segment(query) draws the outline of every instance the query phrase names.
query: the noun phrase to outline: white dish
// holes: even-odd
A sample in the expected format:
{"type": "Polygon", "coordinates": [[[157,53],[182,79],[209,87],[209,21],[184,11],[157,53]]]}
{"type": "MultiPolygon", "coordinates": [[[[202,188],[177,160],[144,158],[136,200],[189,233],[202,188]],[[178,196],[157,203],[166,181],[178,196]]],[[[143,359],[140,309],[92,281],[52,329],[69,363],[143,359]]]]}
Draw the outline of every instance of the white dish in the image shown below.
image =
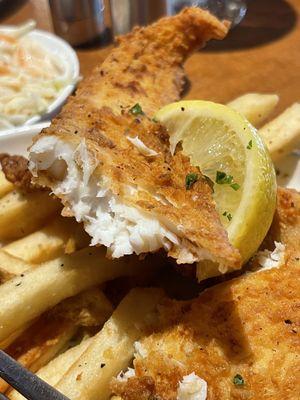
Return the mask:
{"type": "Polygon", "coordinates": [[[37,134],[44,128],[50,125],[50,122],[45,122],[37,124],[30,126],[25,126],[16,128],[12,134],[11,130],[7,131],[0,132],[0,153],[7,153],[13,155],[21,155],[27,158],[28,154],[27,148],[28,149],[32,142],[32,138],[37,134]]]}
{"type": "MultiPolygon", "coordinates": [[[[68,97],[74,90],[79,77],[79,62],[76,53],[70,45],[65,41],[52,33],[36,29],[25,36],[39,43],[51,53],[65,60],[68,64],[70,66],[72,82],[76,82],[68,85],[63,89],[59,95],[49,106],[44,114],[40,115],[36,115],[27,120],[23,126],[26,126],[34,124],[42,120],[50,120],[60,109],[68,97]]],[[[2,130],[1,132],[14,131],[21,127],[17,127],[7,130],[2,130]]],[[[8,31],[13,28],[10,26],[5,26],[1,25],[1,28],[7,29],[8,31]]]]}
{"type": "MultiPolygon", "coordinates": [[[[0,133],[0,153],[18,154],[26,157],[28,154],[27,150],[31,143],[33,136],[40,132],[42,128],[49,126],[50,122],[44,122],[36,125],[18,128],[16,133],[8,133],[4,132],[0,133]]],[[[300,157],[299,152],[295,152],[282,159],[275,168],[280,171],[280,175],[278,177],[278,184],[283,187],[293,188],[300,191],[300,157]]]]}
{"type": "Polygon", "coordinates": [[[292,153],[277,163],[276,168],[279,174],[278,177],[278,184],[283,187],[292,188],[296,189],[296,190],[300,191],[300,154],[299,150],[292,153]]]}

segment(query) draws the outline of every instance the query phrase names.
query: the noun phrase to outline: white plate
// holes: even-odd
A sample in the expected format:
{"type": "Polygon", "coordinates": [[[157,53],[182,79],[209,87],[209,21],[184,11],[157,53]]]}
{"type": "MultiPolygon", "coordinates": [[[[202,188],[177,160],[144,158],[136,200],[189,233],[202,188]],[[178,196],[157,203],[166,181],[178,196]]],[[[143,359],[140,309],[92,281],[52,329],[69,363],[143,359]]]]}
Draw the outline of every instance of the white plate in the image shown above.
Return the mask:
{"type": "MultiPolygon", "coordinates": [[[[32,142],[32,138],[43,128],[49,125],[49,121],[31,126],[19,128],[17,133],[10,134],[4,133],[0,133],[0,153],[5,152],[12,154],[19,154],[25,156],[29,155],[28,154],[27,150],[32,142]]],[[[280,171],[280,175],[278,177],[278,184],[283,187],[293,188],[300,191],[300,152],[295,152],[281,160],[275,168],[280,171]]]]}
{"type": "MultiPolygon", "coordinates": [[[[76,53],[70,45],[65,41],[52,33],[36,29],[25,36],[39,43],[50,52],[60,58],[66,60],[71,70],[71,75],[73,82],[77,82],[79,77],[79,62],[76,53]]],[[[27,120],[23,126],[31,125],[42,120],[49,120],[57,113],[66,100],[69,95],[74,91],[76,84],[74,83],[68,85],[62,90],[60,94],[49,106],[44,114],[34,116],[27,120]]],[[[4,28],[8,30],[13,27],[0,25],[4,28]]],[[[15,131],[14,127],[8,131],[15,131]]],[[[1,130],[0,132],[6,132],[6,130],[1,130]]],[[[17,129],[21,127],[16,127],[17,129]]]]}

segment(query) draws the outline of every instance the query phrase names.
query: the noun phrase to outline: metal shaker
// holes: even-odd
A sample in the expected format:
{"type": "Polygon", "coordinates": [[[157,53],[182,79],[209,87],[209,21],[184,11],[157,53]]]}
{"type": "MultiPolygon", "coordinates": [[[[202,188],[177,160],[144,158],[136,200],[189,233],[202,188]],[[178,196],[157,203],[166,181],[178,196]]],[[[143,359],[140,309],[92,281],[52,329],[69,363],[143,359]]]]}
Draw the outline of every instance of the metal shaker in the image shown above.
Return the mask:
{"type": "Polygon", "coordinates": [[[110,3],[110,0],[49,0],[49,4],[52,17],[53,26],[55,33],[62,37],[72,45],[77,46],[96,42],[102,44],[108,44],[112,39],[112,29],[110,3]]]}
{"type": "Polygon", "coordinates": [[[239,23],[245,15],[247,9],[246,0],[110,0],[114,34],[119,35],[129,32],[134,26],[139,25],[143,26],[153,22],[165,15],[173,15],[179,12],[184,7],[197,6],[208,10],[219,18],[229,20],[233,26],[239,23]]]}
{"type": "Polygon", "coordinates": [[[132,30],[133,27],[137,25],[141,26],[145,26],[158,19],[162,16],[167,14],[168,8],[168,1],[162,0],[110,0],[114,34],[117,35],[124,34],[132,30]]]}

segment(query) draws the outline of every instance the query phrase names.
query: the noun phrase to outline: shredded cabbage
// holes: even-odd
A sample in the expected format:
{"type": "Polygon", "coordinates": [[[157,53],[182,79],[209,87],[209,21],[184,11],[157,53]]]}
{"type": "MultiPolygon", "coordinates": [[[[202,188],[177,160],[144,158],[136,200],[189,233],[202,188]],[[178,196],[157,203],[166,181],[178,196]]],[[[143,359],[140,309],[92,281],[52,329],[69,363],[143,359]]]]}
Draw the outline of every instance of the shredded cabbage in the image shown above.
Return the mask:
{"type": "Polygon", "coordinates": [[[51,103],[59,96],[61,92],[68,84],[73,83],[72,72],[67,62],[62,58],[47,51],[42,45],[28,37],[28,33],[34,29],[35,25],[34,21],[28,21],[28,22],[12,29],[0,28],[0,130],[5,129],[24,124],[28,120],[34,116],[44,114],[51,103]]]}

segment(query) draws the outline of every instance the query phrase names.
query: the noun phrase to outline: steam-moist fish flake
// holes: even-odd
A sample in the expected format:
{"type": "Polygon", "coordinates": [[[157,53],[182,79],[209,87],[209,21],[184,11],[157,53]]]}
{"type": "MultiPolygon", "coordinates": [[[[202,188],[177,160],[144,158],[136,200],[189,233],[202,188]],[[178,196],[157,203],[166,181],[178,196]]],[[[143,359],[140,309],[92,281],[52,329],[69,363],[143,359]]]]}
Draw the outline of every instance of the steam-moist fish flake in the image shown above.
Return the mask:
{"type": "Polygon", "coordinates": [[[194,372],[184,377],[179,384],[177,395],[177,400],[206,400],[207,396],[207,382],[198,376],[194,372]]]}
{"type": "MultiPolygon", "coordinates": [[[[36,142],[31,149],[31,160],[30,168],[34,176],[38,169],[48,169],[49,174],[54,173],[55,177],[62,176],[62,180],[57,180],[52,190],[55,195],[63,195],[67,197],[77,222],[84,222],[85,229],[91,237],[91,245],[104,244],[108,249],[108,254],[115,258],[134,253],[138,255],[142,253],[156,251],[162,247],[167,249],[173,244],[180,245],[180,240],[176,234],[165,227],[159,220],[149,213],[144,212],[135,207],[127,205],[109,189],[109,180],[105,177],[98,182],[91,176],[94,169],[93,160],[89,157],[84,141],[76,149],[53,136],[45,136],[36,142]],[[57,161],[64,161],[64,171],[58,171],[54,169],[57,161]],[[81,162],[76,163],[79,155],[81,162]]],[[[127,185],[126,191],[132,193],[137,192],[136,188],[127,185]]]]}
{"type": "Polygon", "coordinates": [[[274,243],[276,248],[272,251],[268,250],[261,251],[257,253],[257,258],[259,265],[262,267],[261,271],[270,269],[274,268],[278,268],[284,265],[286,256],[285,253],[285,246],[283,243],[275,241],[274,243]]]}

